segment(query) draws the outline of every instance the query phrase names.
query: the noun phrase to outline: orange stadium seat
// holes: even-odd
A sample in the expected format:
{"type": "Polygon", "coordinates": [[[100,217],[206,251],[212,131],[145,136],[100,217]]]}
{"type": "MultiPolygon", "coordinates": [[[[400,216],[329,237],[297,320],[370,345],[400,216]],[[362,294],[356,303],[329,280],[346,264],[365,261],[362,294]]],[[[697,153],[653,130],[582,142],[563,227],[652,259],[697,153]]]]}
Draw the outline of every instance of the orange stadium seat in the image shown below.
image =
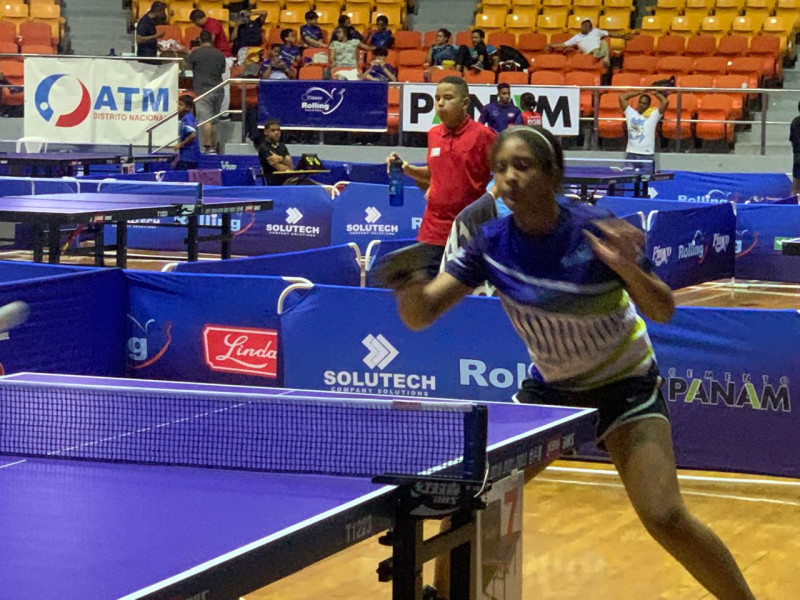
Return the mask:
{"type": "Polygon", "coordinates": [[[30,44],[28,45],[23,45],[20,49],[20,53],[25,54],[55,55],[56,51],[51,44],[47,44],[43,45],[37,44],[30,44]]]}
{"type": "Polygon", "coordinates": [[[420,83],[425,82],[425,72],[423,68],[401,67],[398,71],[397,77],[399,82],[409,82],[420,83]]]}
{"type": "Polygon", "coordinates": [[[567,66],[567,57],[562,54],[543,54],[537,58],[536,65],[536,70],[565,71],[567,66]]]}
{"type": "Polygon", "coordinates": [[[658,62],[658,58],[654,56],[633,56],[629,57],[624,57],[623,70],[627,72],[647,73],[651,73],[655,72],[658,62]]]}
{"type": "Polygon", "coordinates": [[[559,44],[564,43],[570,39],[574,35],[570,32],[564,31],[553,33],[550,37],[550,44],[559,44]]]}
{"type": "Polygon", "coordinates": [[[197,39],[202,31],[202,29],[191,23],[182,27],[182,34],[183,44],[188,47],[193,40],[197,39]]]}
{"type": "Polygon", "coordinates": [[[748,77],[748,87],[752,88],[756,88],[760,87],[761,81],[761,77],[763,73],[763,60],[759,57],[738,57],[729,61],[727,70],[729,74],[740,74],[748,77]]]}
{"type": "Polygon", "coordinates": [[[522,34],[518,37],[517,48],[522,52],[542,52],[547,44],[547,37],[541,33],[536,32],[532,33],[526,33],[522,34]]]}
{"type": "Polygon", "coordinates": [[[782,63],[780,49],[780,39],[774,35],[765,34],[754,36],[751,40],[748,56],[754,56],[761,57],[764,62],[763,70],[764,68],[765,77],[769,80],[774,80],[783,81],[782,63]]]}
{"type": "Polygon", "coordinates": [[[52,30],[49,24],[30,21],[23,23],[19,26],[19,34],[22,39],[22,44],[48,44],[53,45],[58,40],[53,37],[52,30]]]}
{"type": "Polygon", "coordinates": [[[459,46],[464,45],[470,47],[472,44],[472,30],[465,30],[455,34],[455,45],[459,46]]]}
{"type": "Polygon", "coordinates": [[[182,42],[183,36],[182,31],[180,27],[176,25],[157,25],[156,28],[158,33],[164,33],[164,37],[161,39],[168,40],[173,40],[178,42],[182,42]]]}
{"type": "MultiPolygon", "coordinates": [[[[434,45],[437,41],[438,30],[434,30],[432,31],[428,31],[423,34],[423,45],[425,48],[429,48],[434,45]]],[[[449,43],[456,43],[452,38],[449,43]]]]}
{"type": "Polygon", "coordinates": [[[0,40],[0,53],[7,54],[14,54],[19,53],[20,50],[16,42],[9,40],[0,40]]]}
{"type": "Polygon", "coordinates": [[[305,48],[302,55],[304,60],[315,65],[323,66],[328,64],[328,53],[327,49],[323,48],[305,48]],[[318,58],[315,61],[315,56],[321,55],[324,57],[324,61],[318,58]]]}
{"type": "Polygon", "coordinates": [[[663,73],[668,73],[676,75],[683,74],[687,74],[693,69],[693,59],[688,56],[666,56],[659,59],[657,70],[663,73]]]}
{"type": "Polygon", "coordinates": [[[697,97],[693,94],[686,93],[681,95],[681,108],[680,115],[681,121],[680,132],[678,132],[678,126],[677,117],[678,113],[677,106],[677,96],[671,96],[670,101],[662,121],[662,134],[665,138],[673,140],[680,138],[680,140],[693,138],[693,129],[692,125],[689,121],[694,118],[695,113],[697,109],[697,97]]]}
{"type": "Polygon", "coordinates": [[[778,37],[780,44],[780,53],[787,54],[792,57],[796,55],[793,42],[790,48],[787,43],[794,38],[795,19],[790,16],[783,16],[779,17],[773,16],[767,18],[764,22],[762,28],[764,33],[772,34],[778,37]]]}
{"type": "Polygon", "coordinates": [[[637,72],[615,72],[612,78],[612,86],[617,87],[636,87],[640,86],[641,80],[641,74],[637,72]]]}
{"type": "MultiPolygon", "coordinates": [[[[740,89],[747,88],[747,77],[741,75],[735,74],[733,75],[717,75],[714,79],[713,87],[717,88],[740,89]]],[[[744,114],[744,107],[746,98],[746,94],[737,94],[730,92],[725,93],[732,98],[732,112],[733,118],[738,119],[742,118],[744,114]]]]}
{"type": "Polygon", "coordinates": [[[704,121],[718,121],[716,122],[699,122],[695,124],[695,134],[698,139],[705,140],[725,140],[733,143],[734,135],[734,124],[723,122],[733,118],[733,100],[730,96],[722,94],[707,94],[702,98],[697,110],[697,119],[704,121]]]}
{"type": "MultiPolygon", "coordinates": [[[[565,74],[564,79],[564,85],[569,86],[587,87],[588,86],[599,86],[601,82],[601,78],[600,73],[583,71],[572,71],[565,74]]],[[[592,90],[580,91],[580,112],[582,116],[589,116],[593,114],[593,99],[594,93],[592,90]]]]}
{"type": "Polygon", "coordinates": [[[400,113],[400,88],[391,84],[388,88],[387,105],[387,127],[388,133],[393,134],[398,132],[400,113]]]}
{"type": "Polygon", "coordinates": [[[394,32],[395,43],[394,44],[394,48],[398,50],[414,49],[418,49],[422,48],[422,36],[420,32],[416,31],[409,31],[402,30],[394,32]]]}
{"type": "Polygon", "coordinates": [[[486,43],[494,46],[499,49],[501,45],[516,47],[516,37],[513,33],[501,32],[494,32],[487,35],[487,39],[486,43]]]}
{"type": "Polygon", "coordinates": [[[655,53],[658,56],[673,55],[680,55],[684,53],[686,48],[686,38],[679,36],[670,34],[659,38],[656,46],[655,53]]]}
{"type": "Polygon", "coordinates": [[[505,71],[499,73],[497,79],[498,84],[501,83],[507,83],[511,85],[527,85],[529,82],[529,74],[523,72],[505,71]]]}
{"type": "Polygon", "coordinates": [[[10,41],[14,40],[17,34],[17,28],[15,24],[11,22],[4,20],[0,20],[0,40],[10,41]]]}
{"type": "Polygon", "coordinates": [[[420,49],[416,50],[399,50],[397,57],[397,67],[420,67],[426,63],[427,57],[427,53],[423,50],[420,49]]]}
{"type": "Polygon", "coordinates": [[[598,109],[598,137],[602,139],[617,139],[622,138],[625,134],[625,128],[623,116],[619,106],[619,93],[614,92],[604,94],[600,97],[600,101],[598,109]]]}
{"type": "Polygon", "coordinates": [[[580,71],[589,72],[597,74],[601,74],[606,70],[601,59],[598,59],[589,54],[578,53],[574,53],[568,57],[566,71],[580,71]]]}
{"type": "Polygon", "coordinates": [[[653,35],[639,34],[634,36],[626,42],[625,49],[625,56],[642,55],[652,55],[654,52],[655,41],[653,35]]]}
{"type": "Polygon", "coordinates": [[[496,77],[494,72],[490,70],[482,70],[477,72],[477,73],[471,70],[467,70],[463,77],[468,84],[494,84],[496,81],[496,77]]]}
{"type": "Polygon", "coordinates": [[[710,88],[713,86],[714,78],[712,75],[706,74],[691,74],[687,75],[685,74],[677,77],[676,82],[677,87],[702,88],[710,88]]]}
{"type": "Polygon", "coordinates": [[[30,8],[30,17],[32,21],[46,23],[51,29],[53,38],[57,40],[63,37],[66,21],[61,15],[59,6],[52,4],[43,4],[33,4],[30,8]]]}
{"type": "MultiPolygon", "coordinates": [[[[0,60],[0,71],[9,82],[15,86],[20,86],[24,85],[24,69],[22,60],[12,59],[0,60]]],[[[24,93],[17,93],[11,92],[9,88],[5,87],[2,90],[2,103],[8,106],[22,106],[24,103],[24,93]]]]}
{"type": "Polygon", "coordinates": [[[728,59],[724,57],[700,57],[694,60],[693,71],[696,74],[709,74],[713,76],[726,73],[727,67],[728,59]]]}
{"type": "Polygon", "coordinates": [[[564,73],[557,71],[536,71],[530,75],[530,85],[555,85],[559,86],[564,84],[564,73]]]}
{"type": "Polygon", "coordinates": [[[716,38],[712,35],[705,35],[701,34],[688,39],[686,50],[686,55],[691,56],[709,56],[714,54],[716,50],[716,38]]]}
{"type": "Polygon", "coordinates": [[[323,78],[323,72],[324,68],[320,65],[308,64],[310,65],[305,65],[299,70],[298,79],[303,80],[319,80],[323,78]]]}
{"type": "Polygon", "coordinates": [[[719,41],[716,53],[720,56],[743,56],[747,53],[748,47],[748,37],[741,35],[730,35],[721,38],[719,41]]]}
{"type": "Polygon", "coordinates": [[[462,77],[461,73],[455,69],[433,69],[430,74],[430,78],[431,82],[436,83],[440,82],[444,77],[451,76],[455,76],[462,77]]]}

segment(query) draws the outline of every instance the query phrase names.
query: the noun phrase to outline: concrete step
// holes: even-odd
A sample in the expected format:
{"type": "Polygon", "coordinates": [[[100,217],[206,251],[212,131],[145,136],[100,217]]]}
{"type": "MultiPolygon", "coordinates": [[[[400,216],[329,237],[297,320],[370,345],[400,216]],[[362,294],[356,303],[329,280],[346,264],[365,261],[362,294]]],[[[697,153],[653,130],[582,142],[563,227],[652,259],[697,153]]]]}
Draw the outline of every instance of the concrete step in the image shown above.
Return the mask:
{"type": "MultiPolygon", "coordinates": [[[[765,148],[766,154],[768,156],[782,157],[791,156],[792,152],[788,142],[780,143],[768,143],[765,148]]],[[[734,153],[738,155],[761,155],[760,143],[753,143],[736,140],[734,153]]]]}

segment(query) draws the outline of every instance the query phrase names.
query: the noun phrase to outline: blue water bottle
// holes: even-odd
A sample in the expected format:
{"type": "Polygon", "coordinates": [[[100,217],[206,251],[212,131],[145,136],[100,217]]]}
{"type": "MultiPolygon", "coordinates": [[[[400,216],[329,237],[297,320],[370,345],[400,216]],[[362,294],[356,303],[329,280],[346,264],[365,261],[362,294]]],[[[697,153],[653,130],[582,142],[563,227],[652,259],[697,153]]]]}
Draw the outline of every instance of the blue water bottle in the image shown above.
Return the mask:
{"type": "Polygon", "coordinates": [[[390,206],[403,206],[404,202],[403,168],[403,162],[400,158],[390,161],[389,174],[389,202],[390,206]]]}

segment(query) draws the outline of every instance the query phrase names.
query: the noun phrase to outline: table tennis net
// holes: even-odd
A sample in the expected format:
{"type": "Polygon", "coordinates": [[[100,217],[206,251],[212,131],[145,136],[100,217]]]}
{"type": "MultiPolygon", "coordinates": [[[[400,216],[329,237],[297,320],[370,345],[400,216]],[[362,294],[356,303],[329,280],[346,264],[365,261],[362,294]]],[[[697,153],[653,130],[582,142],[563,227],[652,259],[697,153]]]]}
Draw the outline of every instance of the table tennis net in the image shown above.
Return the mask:
{"type": "Polygon", "coordinates": [[[420,403],[404,401],[337,400],[282,396],[268,397],[235,393],[200,393],[169,390],[53,385],[10,382],[0,385],[0,454],[38,457],[279,472],[369,477],[386,473],[412,474],[441,472],[453,477],[463,477],[462,460],[466,446],[471,446],[478,407],[465,403],[420,403]]]}

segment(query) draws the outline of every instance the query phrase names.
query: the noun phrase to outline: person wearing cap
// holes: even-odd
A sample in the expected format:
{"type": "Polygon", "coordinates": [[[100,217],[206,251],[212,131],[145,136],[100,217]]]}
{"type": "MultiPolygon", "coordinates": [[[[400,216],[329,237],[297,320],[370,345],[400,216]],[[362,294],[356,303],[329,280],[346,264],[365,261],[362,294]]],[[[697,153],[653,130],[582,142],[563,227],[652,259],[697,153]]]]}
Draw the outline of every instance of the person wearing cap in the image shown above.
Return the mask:
{"type": "Polygon", "coordinates": [[[593,55],[594,57],[602,59],[605,66],[610,68],[610,48],[606,37],[626,39],[627,40],[632,36],[628,33],[622,34],[612,34],[605,30],[593,28],[592,20],[586,19],[581,22],[581,31],[563,43],[548,45],[545,49],[553,49],[573,47],[577,46],[583,53],[593,55]]]}

